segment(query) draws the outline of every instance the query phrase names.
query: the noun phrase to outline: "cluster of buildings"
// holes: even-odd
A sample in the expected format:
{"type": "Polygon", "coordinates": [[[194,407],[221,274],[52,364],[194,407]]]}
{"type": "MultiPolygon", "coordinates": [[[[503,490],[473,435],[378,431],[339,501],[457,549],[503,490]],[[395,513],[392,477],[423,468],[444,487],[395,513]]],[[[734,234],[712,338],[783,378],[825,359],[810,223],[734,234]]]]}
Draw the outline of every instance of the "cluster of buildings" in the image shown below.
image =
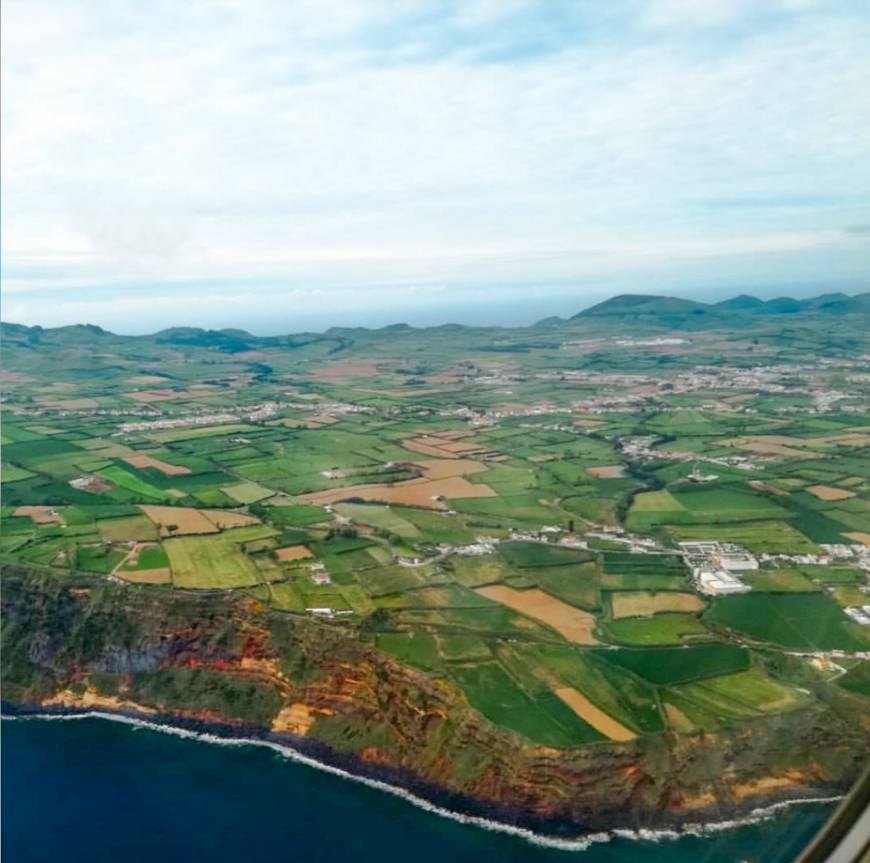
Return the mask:
{"type": "Polygon", "coordinates": [[[736,573],[757,570],[759,566],[757,559],[740,546],[733,543],[713,541],[693,541],[679,543],[685,561],[691,572],[693,580],[699,592],[714,596],[748,592],[752,589],[744,583],[736,573]]]}
{"type": "Polygon", "coordinates": [[[311,412],[333,416],[351,414],[366,414],[375,412],[373,407],[343,402],[325,402],[318,400],[311,402],[288,402],[281,404],[282,408],[311,412]]]}
{"type": "Polygon", "coordinates": [[[478,556],[492,554],[496,552],[496,546],[499,542],[499,538],[487,537],[478,537],[474,543],[456,547],[452,549],[454,553],[463,556],[478,556]]]}
{"type": "Polygon", "coordinates": [[[870,625],[870,603],[862,606],[845,607],[844,612],[854,621],[862,625],[870,625]]]}
{"type": "Polygon", "coordinates": [[[102,477],[95,474],[86,474],[69,481],[69,485],[76,490],[94,493],[106,491],[112,488],[111,484],[102,477]]]}
{"type": "Polygon", "coordinates": [[[740,454],[713,457],[697,453],[656,448],[656,444],[661,440],[655,435],[646,435],[619,439],[620,448],[624,456],[633,459],[656,459],[695,463],[692,473],[688,477],[691,481],[700,482],[712,481],[718,478],[716,475],[702,474],[698,467],[698,461],[725,466],[729,466],[749,471],[761,469],[763,459],[757,457],[740,454]]]}
{"type": "Polygon", "coordinates": [[[659,337],[642,339],[626,338],[615,339],[615,344],[621,347],[662,347],[677,346],[691,343],[691,339],[676,337],[659,337]]]}

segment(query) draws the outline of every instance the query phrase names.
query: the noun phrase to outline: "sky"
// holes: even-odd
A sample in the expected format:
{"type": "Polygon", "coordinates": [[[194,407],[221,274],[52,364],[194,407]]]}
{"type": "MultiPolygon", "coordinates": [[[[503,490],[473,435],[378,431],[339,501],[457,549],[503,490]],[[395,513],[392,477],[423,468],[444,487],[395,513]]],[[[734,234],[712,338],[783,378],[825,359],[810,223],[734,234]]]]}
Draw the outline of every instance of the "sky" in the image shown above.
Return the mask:
{"type": "Polygon", "coordinates": [[[616,293],[634,292],[717,299],[743,292],[764,296],[870,291],[870,0],[183,0],[3,0],[2,318],[46,327],[88,321],[122,333],[152,332],[170,326],[239,327],[266,334],[342,325],[529,322],[553,314],[567,315],[616,293]]]}

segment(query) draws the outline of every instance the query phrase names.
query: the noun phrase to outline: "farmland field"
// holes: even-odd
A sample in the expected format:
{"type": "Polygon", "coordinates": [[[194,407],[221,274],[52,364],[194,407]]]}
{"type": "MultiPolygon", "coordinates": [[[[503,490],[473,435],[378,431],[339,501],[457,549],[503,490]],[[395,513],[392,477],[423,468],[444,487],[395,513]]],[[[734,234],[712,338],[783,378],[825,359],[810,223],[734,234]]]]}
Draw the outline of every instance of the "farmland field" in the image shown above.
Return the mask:
{"type": "Polygon", "coordinates": [[[575,746],[582,743],[605,739],[603,735],[586,722],[570,707],[557,697],[543,695],[534,699],[525,694],[497,664],[483,663],[472,668],[457,668],[451,673],[466,692],[472,705],[491,720],[521,734],[538,743],[554,746],[575,746]]]}
{"type": "Polygon", "coordinates": [[[590,614],[572,607],[558,600],[541,590],[535,589],[523,591],[504,586],[479,587],[476,592],[490,599],[494,600],[551,626],[570,641],[582,644],[593,644],[597,643],[592,633],[595,625],[595,618],[590,614]]]}
{"type": "Polygon", "coordinates": [[[260,579],[256,567],[236,546],[220,538],[190,536],[167,539],[163,545],[170,562],[174,584],[179,587],[206,589],[223,589],[244,587],[259,583],[260,579]]]}
{"type": "Polygon", "coordinates": [[[794,689],[778,683],[755,669],[713,678],[700,682],[681,685],[675,689],[683,696],[703,707],[728,716],[738,716],[754,712],[777,712],[795,707],[806,700],[806,696],[794,689]]]}
{"type": "MultiPolygon", "coordinates": [[[[302,729],[318,744],[368,758],[386,769],[424,766],[440,782],[477,782],[495,795],[515,781],[530,798],[542,789],[528,778],[543,764],[553,795],[540,812],[586,812],[585,788],[599,782],[613,801],[639,800],[673,808],[674,819],[701,817],[682,803],[716,797],[720,815],[741,806],[730,790],[740,778],[798,773],[825,787],[845,787],[845,751],[859,739],[870,707],[870,626],[858,623],[870,589],[870,329],[852,313],[745,314],[736,328],[714,310],[635,314],[636,297],[625,314],[587,313],[524,327],[351,327],[270,337],[182,326],[134,339],[88,328],[4,327],[4,406],[0,560],[14,590],[35,592],[34,602],[12,593],[4,685],[36,702],[51,696],[72,704],[84,692],[133,701],[147,693],[162,708],[160,681],[204,669],[225,683],[226,715],[244,712],[249,692],[280,693],[280,727],[302,729]],[[700,574],[712,571],[738,578],[727,595],[700,574]],[[62,623],[42,616],[48,607],[60,608],[62,623]],[[804,747],[794,764],[786,744],[804,747]]],[[[195,696],[165,684],[177,703],[195,710],[195,696]]]]}
{"type": "Polygon", "coordinates": [[[101,538],[107,542],[122,542],[132,540],[153,540],[158,538],[158,527],[144,515],[98,520],[97,527],[101,538]]]}
{"type": "Polygon", "coordinates": [[[692,593],[633,591],[610,593],[610,601],[613,619],[646,616],[664,612],[695,612],[704,608],[704,604],[699,597],[692,593]]]}
{"type": "Polygon", "coordinates": [[[748,667],[750,659],[749,651],[744,648],[728,644],[696,645],[689,648],[659,648],[652,650],[633,650],[603,651],[597,655],[604,661],[626,669],[655,684],[672,684],[744,670],[748,667]]]}
{"type": "Polygon", "coordinates": [[[663,613],[651,618],[626,618],[606,623],[605,630],[611,642],[636,645],[663,645],[703,640],[710,637],[709,631],[696,617],[687,614],[663,613]]]}
{"type": "Polygon", "coordinates": [[[710,621],[726,626],[756,639],[772,642],[786,647],[808,650],[828,650],[837,649],[866,650],[870,645],[870,636],[847,618],[832,599],[820,594],[788,593],[752,593],[716,599],[710,612],[710,621]]]}

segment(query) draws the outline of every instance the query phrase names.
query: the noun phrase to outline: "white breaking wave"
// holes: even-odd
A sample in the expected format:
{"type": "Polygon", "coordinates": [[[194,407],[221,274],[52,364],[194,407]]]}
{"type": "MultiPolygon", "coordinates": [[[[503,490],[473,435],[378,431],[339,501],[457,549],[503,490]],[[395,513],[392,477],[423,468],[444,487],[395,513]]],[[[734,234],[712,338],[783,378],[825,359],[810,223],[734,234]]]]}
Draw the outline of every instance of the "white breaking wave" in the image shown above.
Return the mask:
{"type": "Polygon", "coordinates": [[[680,830],[626,829],[615,829],[608,832],[597,832],[571,838],[555,837],[518,826],[478,816],[469,815],[437,805],[403,788],[319,761],[287,745],[267,740],[244,738],[229,738],[157,723],[124,715],[98,711],[72,714],[32,714],[2,717],[3,721],[36,719],[45,721],[58,720],[63,721],[92,718],[103,719],[167,734],[223,746],[258,746],[267,748],[292,761],[346,779],[359,783],[402,799],[422,810],[462,824],[517,837],[537,846],[567,851],[585,851],[594,844],[607,842],[615,837],[637,841],[659,842],[676,840],[685,835],[699,837],[765,821],[793,805],[810,804],[829,804],[842,800],[844,795],[810,798],[798,798],[755,809],[742,818],[701,824],[687,823],[680,830]]]}

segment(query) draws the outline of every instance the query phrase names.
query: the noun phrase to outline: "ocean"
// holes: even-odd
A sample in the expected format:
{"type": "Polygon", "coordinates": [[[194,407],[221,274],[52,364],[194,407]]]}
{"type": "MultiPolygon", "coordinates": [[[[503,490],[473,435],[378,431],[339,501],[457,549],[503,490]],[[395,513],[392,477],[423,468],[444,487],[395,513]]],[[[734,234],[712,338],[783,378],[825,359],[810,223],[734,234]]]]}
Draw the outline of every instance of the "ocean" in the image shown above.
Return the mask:
{"type": "Polygon", "coordinates": [[[69,720],[15,719],[2,721],[2,851],[4,863],[93,863],[122,860],[126,863],[230,863],[352,863],[371,860],[380,863],[570,863],[778,863],[792,860],[829,816],[835,804],[804,804],[783,809],[765,821],[733,827],[713,834],[652,841],[618,836],[569,850],[541,846],[531,837],[512,835],[434,814],[400,797],[297,762],[274,750],[254,745],[228,746],[94,717],[69,720]]]}

